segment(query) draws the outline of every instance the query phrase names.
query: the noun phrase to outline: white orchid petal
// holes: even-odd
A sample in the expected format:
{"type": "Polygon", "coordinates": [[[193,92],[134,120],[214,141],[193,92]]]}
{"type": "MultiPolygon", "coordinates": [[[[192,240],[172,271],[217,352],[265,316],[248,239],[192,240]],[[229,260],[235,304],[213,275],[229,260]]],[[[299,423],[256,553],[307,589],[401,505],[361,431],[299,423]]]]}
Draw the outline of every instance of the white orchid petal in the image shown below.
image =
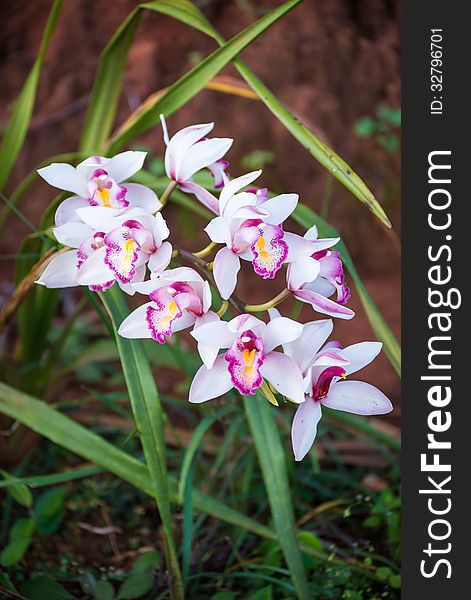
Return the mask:
{"type": "Polygon", "coordinates": [[[226,321],[216,320],[212,320],[201,325],[190,333],[197,341],[209,346],[217,348],[218,350],[222,348],[229,348],[237,338],[238,334],[230,331],[228,328],[228,324],[226,321]]]}
{"type": "Polygon", "coordinates": [[[148,264],[151,273],[161,273],[167,268],[171,261],[172,253],[172,247],[169,242],[165,241],[150,257],[148,264]]]}
{"type": "Polygon", "coordinates": [[[139,151],[127,151],[120,153],[110,159],[106,166],[106,170],[111,177],[118,183],[119,183],[127,179],[142,169],[147,152],[139,151]]]}
{"type": "Polygon", "coordinates": [[[382,348],[382,343],[378,342],[363,342],[348,346],[338,352],[350,361],[350,363],[346,369],[346,374],[348,375],[360,370],[373,361],[380,352],[382,348]]]}
{"type": "Polygon", "coordinates": [[[48,183],[52,186],[62,190],[69,191],[83,198],[88,198],[89,195],[86,180],[73,166],[66,163],[53,163],[50,165],[38,170],[38,174],[48,183]]]}
{"type": "Polygon", "coordinates": [[[207,135],[214,128],[214,123],[200,124],[189,126],[177,132],[168,142],[165,157],[165,168],[168,177],[180,182],[179,169],[185,155],[192,145],[196,143],[207,135]]]}
{"type": "Polygon", "coordinates": [[[91,254],[82,264],[78,272],[77,279],[80,285],[101,285],[115,279],[115,274],[104,261],[106,251],[106,247],[102,247],[91,254]]]}
{"type": "Polygon", "coordinates": [[[299,290],[294,293],[295,297],[302,301],[310,304],[316,311],[334,317],[348,320],[354,317],[355,313],[350,309],[335,302],[327,298],[322,295],[312,291],[303,289],[304,290],[299,290]]]}
{"type": "Polygon", "coordinates": [[[79,196],[71,196],[62,202],[58,207],[55,214],[55,225],[60,226],[70,222],[80,222],[80,218],[76,212],[76,209],[83,208],[90,205],[88,200],[79,196]]]}
{"type": "Polygon", "coordinates": [[[184,182],[180,182],[179,185],[180,189],[185,192],[194,194],[199,201],[210,210],[215,214],[219,214],[219,202],[217,198],[211,193],[200,185],[192,181],[186,181],[184,182]]]}
{"type": "Polygon", "coordinates": [[[296,403],[300,403],[304,401],[304,385],[303,378],[298,366],[293,359],[279,352],[269,352],[266,356],[263,364],[260,369],[261,375],[271,383],[277,391],[291,400],[296,403]]]}
{"type": "Polygon", "coordinates": [[[299,260],[304,257],[311,256],[316,250],[316,248],[312,242],[296,234],[285,231],[283,239],[288,245],[288,254],[286,260],[289,263],[299,260]]]}
{"type": "Polygon", "coordinates": [[[126,183],[125,187],[127,188],[126,198],[130,207],[140,207],[151,214],[155,213],[160,210],[162,206],[158,199],[157,194],[149,188],[143,185],[135,183],[126,183]]]}
{"type": "Polygon", "coordinates": [[[82,243],[85,240],[93,235],[93,230],[82,222],[69,222],[53,229],[54,236],[56,237],[57,241],[65,246],[69,246],[73,248],[78,248],[82,243]]]}
{"type": "Polygon", "coordinates": [[[140,306],[132,312],[126,318],[121,324],[118,330],[118,334],[125,338],[134,339],[151,339],[151,329],[150,329],[146,318],[147,308],[155,306],[153,302],[149,302],[140,306]]]}
{"type": "Polygon", "coordinates": [[[223,299],[226,300],[231,296],[235,289],[237,282],[237,275],[240,269],[240,261],[238,256],[233,251],[228,248],[222,248],[216,255],[213,268],[213,272],[216,285],[223,299]]]}
{"type": "Polygon", "coordinates": [[[178,176],[181,181],[185,181],[201,169],[207,167],[221,158],[226,153],[234,141],[228,138],[210,138],[212,139],[203,140],[189,148],[180,162],[178,176]]]}
{"type": "Polygon", "coordinates": [[[216,398],[224,394],[233,388],[233,385],[227,363],[222,355],[217,357],[212,368],[209,369],[203,364],[196,374],[192,382],[189,393],[189,401],[193,403],[199,403],[216,398]]]}
{"type": "Polygon", "coordinates": [[[72,251],[63,252],[54,257],[48,265],[36,283],[52,289],[71,287],[79,285],[77,281],[77,264],[78,260],[76,250],[70,250],[72,251]]]}
{"type": "Polygon", "coordinates": [[[299,194],[282,194],[269,199],[262,204],[262,208],[269,212],[269,217],[265,218],[264,222],[274,225],[281,225],[292,213],[296,208],[299,198],[299,194]]]}
{"type": "Polygon", "coordinates": [[[314,321],[304,324],[301,336],[295,341],[291,343],[283,345],[284,352],[293,358],[303,374],[305,373],[312,364],[314,358],[321,347],[331,334],[333,329],[333,323],[331,319],[314,321]]]}
{"type": "Polygon", "coordinates": [[[322,404],[330,408],[360,415],[377,415],[386,414],[392,411],[393,407],[389,399],[377,388],[367,383],[358,381],[338,381],[332,385],[327,396],[322,400],[322,404]]]}
{"type": "Polygon", "coordinates": [[[223,213],[227,203],[231,197],[235,195],[238,191],[242,189],[251,183],[260,176],[262,171],[258,170],[239,177],[232,180],[222,189],[219,200],[220,208],[220,213],[223,213]]]}
{"type": "Polygon", "coordinates": [[[229,228],[224,218],[219,216],[211,220],[205,228],[204,230],[208,235],[212,242],[217,243],[221,243],[226,245],[230,247],[232,242],[231,235],[229,228]]]}
{"type": "Polygon", "coordinates": [[[264,348],[264,352],[270,352],[280,345],[292,342],[298,338],[299,338],[303,330],[303,325],[293,320],[286,317],[279,317],[271,320],[267,325],[263,334],[264,348]]]}
{"type": "MultiPolygon", "coordinates": [[[[217,357],[219,349],[217,347],[208,345],[202,342],[198,342],[197,346],[199,354],[205,366],[209,369],[212,367],[217,357]]],[[[195,330],[207,323],[219,321],[219,316],[212,311],[209,311],[204,314],[196,319],[195,326],[195,330]]]]}
{"type": "Polygon", "coordinates": [[[291,434],[292,446],[296,461],[300,461],[306,456],[313,444],[316,437],[318,424],[322,416],[321,404],[308,396],[307,395],[305,400],[298,408],[296,412],[292,423],[291,434]]]}
{"type": "Polygon", "coordinates": [[[300,289],[305,283],[314,281],[318,277],[320,270],[320,262],[309,256],[306,256],[288,265],[287,274],[287,280],[288,288],[293,291],[300,289]]]}

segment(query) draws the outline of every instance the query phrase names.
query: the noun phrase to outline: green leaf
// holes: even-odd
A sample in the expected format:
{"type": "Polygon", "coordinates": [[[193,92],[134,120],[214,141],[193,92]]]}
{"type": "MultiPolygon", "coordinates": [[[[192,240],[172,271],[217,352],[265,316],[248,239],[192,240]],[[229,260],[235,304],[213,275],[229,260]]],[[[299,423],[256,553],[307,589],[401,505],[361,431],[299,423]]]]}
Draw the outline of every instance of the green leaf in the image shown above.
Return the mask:
{"type": "Polygon", "coordinates": [[[235,592],[227,591],[221,591],[223,592],[218,592],[212,596],[210,600],[233,600],[237,597],[235,592]]]}
{"type": "Polygon", "coordinates": [[[54,533],[59,527],[65,515],[64,502],[68,491],[66,487],[62,486],[45,491],[36,501],[33,510],[33,516],[38,533],[49,534],[54,533]]]}
{"type": "MultiPolygon", "coordinates": [[[[140,433],[141,441],[152,484],[166,539],[167,560],[176,597],[180,597],[182,585],[180,572],[172,528],[168,484],[163,419],[163,410],[150,366],[142,344],[139,340],[130,340],[122,337],[115,333],[116,342],[127,387],[137,429],[140,433]]],[[[115,285],[104,294],[100,294],[103,303],[111,319],[115,332],[129,312],[121,290],[115,285]]]]}
{"type": "Polygon", "coordinates": [[[358,137],[366,138],[370,137],[375,133],[377,129],[377,125],[375,120],[370,117],[363,117],[357,121],[354,125],[354,131],[358,137]]]}
{"type": "Polygon", "coordinates": [[[158,565],[160,561],[160,555],[155,551],[150,551],[139,557],[134,563],[130,573],[122,585],[117,596],[118,600],[133,598],[140,598],[153,588],[153,574],[154,570],[158,565]]]}
{"type": "Polygon", "coordinates": [[[12,566],[18,562],[24,555],[32,541],[32,537],[34,532],[34,521],[30,518],[20,518],[15,521],[9,533],[9,541],[7,545],[2,551],[0,555],[0,564],[4,567],[12,566]]]}
{"type": "Polygon", "coordinates": [[[114,596],[114,588],[109,582],[104,580],[99,580],[96,585],[94,592],[94,596],[95,600],[113,600],[114,596]]]}
{"type": "Polygon", "coordinates": [[[273,596],[273,589],[271,585],[269,585],[257,591],[249,596],[249,600],[272,600],[273,596]]]}
{"type": "Polygon", "coordinates": [[[259,393],[254,396],[243,396],[246,415],[249,423],[256,449],[269,501],[275,528],[288,567],[299,598],[304,599],[310,598],[310,596],[297,537],[289,483],[287,474],[285,453],[281,443],[279,431],[276,424],[273,409],[259,393]]]}
{"type": "Polygon", "coordinates": [[[291,0],[271,11],[230,40],[188,72],[162,94],[143,105],[134,117],[124,125],[112,139],[108,150],[111,155],[136,136],[159,123],[159,114],[170,115],[203,89],[207,82],[212,78],[238,54],[273,24],[298,4],[302,0],[291,0]]]}
{"type": "Polygon", "coordinates": [[[30,580],[21,586],[20,591],[22,595],[31,600],[73,600],[75,597],[68,592],[62,585],[55,581],[43,576],[33,576],[30,580]]]}
{"type": "MultiPolygon", "coordinates": [[[[344,243],[340,241],[335,248],[339,250],[342,259],[355,283],[362,303],[371,326],[378,340],[383,342],[385,351],[392,365],[398,374],[401,375],[401,352],[399,344],[396,338],[377,307],[363,283],[357,271],[349,253],[344,243]]],[[[296,221],[307,229],[315,225],[318,227],[320,236],[325,237],[339,237],[338,231],[327,223],[309,207],[300,202],[292,216],[296,221]]]]}
{"type": "Polygon", "coordinates": [[[4,478],[7,483],[9,492],[13,499],[17,502],[23,506],[27,508],[31,507],[33,502],[33,498],[31,493],[27,486],[21,483],[15,482],[15,478],[5,471],[0,469],[0,473],[4,478]]]}
{"type": "Polygon", "coordinates": [[[6,128],[0,147],[0,190],[3,189],[23,144],[29,125],[35,101],[39,79],[47,48],[58,18],[62,5],[62,0],[55,0],[51,9],[36,59],[17,100],[11,117],[6,128]]]}

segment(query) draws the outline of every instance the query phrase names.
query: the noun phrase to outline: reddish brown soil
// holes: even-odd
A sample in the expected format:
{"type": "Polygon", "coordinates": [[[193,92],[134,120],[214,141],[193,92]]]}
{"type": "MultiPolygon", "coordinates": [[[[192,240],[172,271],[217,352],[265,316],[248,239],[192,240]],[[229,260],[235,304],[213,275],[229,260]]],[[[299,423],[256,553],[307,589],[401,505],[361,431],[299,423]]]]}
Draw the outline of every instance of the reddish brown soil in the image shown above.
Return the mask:
{"type": "MultiPolygon", "coordinates": [[[[399,156],[385,154],[373,140],[359,140],[351,130],[357,118],[373,114],[381,102],[396,108],[400,104],[398,0],[307,0],[275,25],[243,54],[244,60],[277,95],[357,170],[381,200],[394,223],[394,233],[387,232],[357,200],[338,185],[334,185],[329,221],[340,230],[371,293],[398,336],[400,327],[400,291],[398,242],[399,222],[399,156]]],[[[128,0],[76,0],[65,4],[45,61],[32,126],[7,190],[11,192],[19,181],[46,156],[75,150],[99,54],[119,24],[138,2],[128,0]]],[[[260,103],[205,90],[168,121],[172,132],[189,123],[215,120],[217,135],[236,137],[236,143],[230,153],[233,174],[241,174],[240,157],[254,150],[275,150],[277,161],[264,172],[264,183],[277,191],[299,191],[302,201],[320,211],[327,180],[325,172],[260,103]]],[[[198,60],[216,48],[214,42],[167,17],[146,12],[130,54],[118,124],[150,94],[174,81],[198,60]]],[[[3,25],[0,40],[0,122],[7,122],[12,105],[32,64],[51,3],[47,0],[3,2],[3,25]]],[[[207,18],[228,38],[268,10],[280,4],[279,0],[202,1],[207,18]]],[[[373,337],[354,290],[352,304],[359,311],[352,323],[338,323],[336,336],[348,343],[373,337]]],[[[37,182],[21,208],[34,223],[55,194],[45,184],[37,182]]],[[[398,381],[384,356],[366,374],[397,401],[399,394],[398,381]]],[[[1,240],[2,252],[15,252],[27,229],[14,217],[1,240]]],[[[161,153],[164,148],[159,128],[142,136],[141,143],[161,153]]],[[[259,286],[253,294],[267,298],[267,292],[259,286]]],[[[2,266],[8,279],[11,271],[2,260],[2,266]]],[[[241,296],[247,297],[247,284],[241,287],[241,296]]],[[[224,72],[236,75],[230,67],[224,72]]]]}

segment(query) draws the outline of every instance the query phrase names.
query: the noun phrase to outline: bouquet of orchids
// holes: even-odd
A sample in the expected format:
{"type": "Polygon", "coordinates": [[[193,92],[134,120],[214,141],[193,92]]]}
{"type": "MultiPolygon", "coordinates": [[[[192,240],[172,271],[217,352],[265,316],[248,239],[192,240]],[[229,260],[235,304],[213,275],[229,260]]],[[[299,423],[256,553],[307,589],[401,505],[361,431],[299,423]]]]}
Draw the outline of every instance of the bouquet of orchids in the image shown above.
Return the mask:
{"type": "Polygon", "coordinates": [[[160,199],[148,187],[126,181],[142,168],[147,153],[127,150],[111,158],[92,156],[75,167],[57,162],[39,170],[40,176],[52,186],[73,194],[60,204],[55,215],[54,237],[65,247],[50,262],[37,282],[49,288],[61,288],[83,285],[95,292],[105,292],[114,284],[130,295],[137,293],[149,297],[120,324],[118,334],[126,338],[149,338],[162,345],[180,331],[191,328],[202,363],[191,384],[188,400],[193,403],[200,403],[219,397],[234,389],[243,395],[255,394],[257,390],[273,404],[278,405],[277,394],[297,405],[292,424],[291,436],[295,460],[303,460],[314,442],[323,406],[362,415],[386,414],[393,409],[389,399],[375,387],[365,382],[350,380],[349,376],[370,363],[382,349],[380,342],[363,342],[345,347],[330,338],[333,331],[333,318],[352,319],[355,313],[346,306],[350,296],[339,253],[332,249],[340,238],[319,238],[316,226],[309,229],[303,237],[285,230],[284,223],[296,208],[298,195],[291,193],[270,197],[267,189],[254,187],[262,171],[256,171],[231,179],[227,172],[229,163],[223,158],[234,140],[207,137],[213,128],[213,123],[188,126],[169,138],[165,122],[162,118],[166,146],[165,167],[170,183],[160,199]],[[211,242],[202,252],[194,253],[171,245],[169,229],[162,214],[165,204],[176,187],[193,196],[216,215],[204,228],[211,242]],[[286,266],[286,287],[272,300],[262,305],[243,304],[234,294],[242,261],[249,263],[260,278],[272,280],[286,266]],[[291,295],[323,316],[304,324],[282,315],[275,307],[291,295]],[[202,169],[210,169],[219,198],[193,180],[194,175],[202,169]],[[218,310],[213,309],[212,287],[217,289],[223,301],[218,310]],[[212,263],[203,259],[215,251],[212,263]],[[266,314],[266,320],[256,317],[253,313],[266,314]]]}

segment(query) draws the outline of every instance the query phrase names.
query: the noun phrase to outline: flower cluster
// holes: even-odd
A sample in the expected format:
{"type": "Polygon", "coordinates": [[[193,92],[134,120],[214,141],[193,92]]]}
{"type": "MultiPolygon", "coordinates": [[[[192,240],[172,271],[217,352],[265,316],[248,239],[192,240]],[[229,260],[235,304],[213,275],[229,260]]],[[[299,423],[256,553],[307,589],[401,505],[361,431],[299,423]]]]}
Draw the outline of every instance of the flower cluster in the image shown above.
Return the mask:
{"type": "Polygon", "coordinates": [[[163,345],[175,332],[190,328],[203,364],[194,377],[189,394],[189,402],[199,403],[218,397],[235,388],[242,395],[256,394],[257,389],[275,405],[277,393],[298,405],[292,425],[292,444],[296,460],[302,460],[314,442],[322,406],[363,415],[384,414],[392,409],[391,402],[377,389],[368,383],[346,380],[348,376],[371,362],[382,349],[379,342],[364,342],[343,348],[337,341],[326,342],[333,330],[333,319],[322,319],[303,324],[281,315],[273,306],[290,295],[328,317],[351,319],[355,313],[345,305],[350,297],[339,252],[332,250],[339,238],[320,238],[314,226],[303,237],[285,230],[284,223],[297,207],[298,195],[293,193],[270,196],[267,189],[252,187],[262,171],[255,171],[231,180],[227,172],[229,163],[223,158],[233,142],[229,138],[207,138],[215,124],[203,124],[186,127],[169,138],[164,118],[165,168],[170,184],[160,201],[149,187],[126,181],[143,167],[145,152],[127,151],[110,158],[95,155],[76,166],[55,163],[38,171],[40,176],[53,186],[74,194],[61,203],[56,212],[54,235],[66,248],[51,261],[37,283],[53,288],[86,285],[93,291],[105,291],[116,283],[128,294],[138,293],[148,296],[148,300],[131,313],[120,325],[118,333],[125,338],[150,338],[163,345]],[[208,253],[218,247],[213,262],[208,264],[186,251],[174,250],[167,240],[170,232],[160,211],[176,185],[183,192],[193,195],[216,215],[204,228],[210,240],[208,253]],[[242,260],[251,264],[254,272],[263,279],[274,279],[286,264],[286,289],[272,302],[258,307],[248,306],[230,321],[222,318],[230,300],[239,308],[244,305],[233,297],[242,260]],[[207,168],[213,177],[217,197],[194,180],[194,174],[207,168]],[[211,281],[224,302],[218,313],[212,310],[211,281]],[[178,256],[195,258],[192,266],[178,266],[178,256]],[[250,313],[268,308],[267,323],[250,313]]]}

